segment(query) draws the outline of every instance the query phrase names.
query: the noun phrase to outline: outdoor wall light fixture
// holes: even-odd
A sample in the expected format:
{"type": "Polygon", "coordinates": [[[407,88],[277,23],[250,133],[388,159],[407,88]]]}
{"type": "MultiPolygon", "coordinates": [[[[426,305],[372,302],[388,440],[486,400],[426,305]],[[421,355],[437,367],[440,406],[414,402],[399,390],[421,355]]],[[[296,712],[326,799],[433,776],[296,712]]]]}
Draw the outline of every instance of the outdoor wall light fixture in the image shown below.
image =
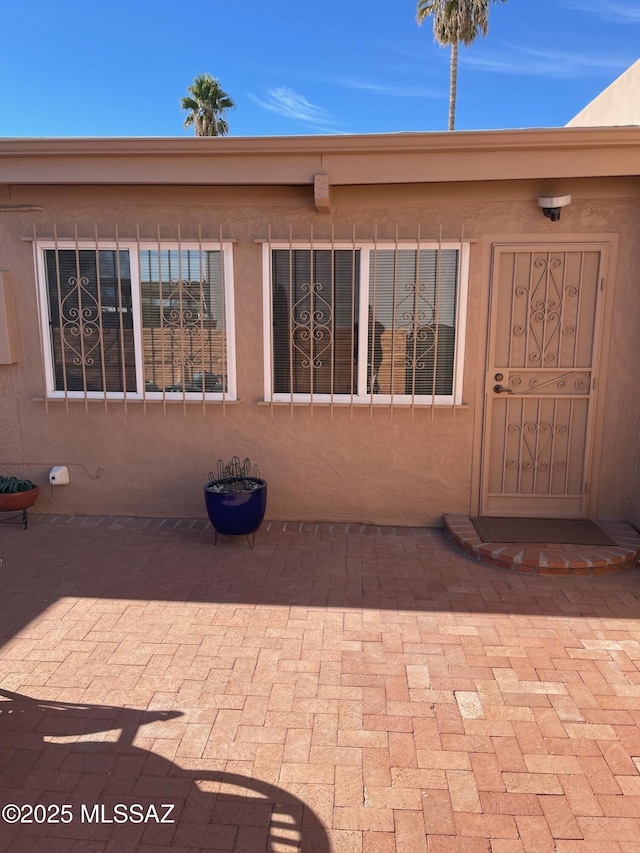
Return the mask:
{"type": "Polygon", "coordinates": [[[553,222],[559,221],[562,208],[571,204],[572,198],[570,194],[558,196],[538,196],[538,206],[542,208],[543,214],[553,222]]]}

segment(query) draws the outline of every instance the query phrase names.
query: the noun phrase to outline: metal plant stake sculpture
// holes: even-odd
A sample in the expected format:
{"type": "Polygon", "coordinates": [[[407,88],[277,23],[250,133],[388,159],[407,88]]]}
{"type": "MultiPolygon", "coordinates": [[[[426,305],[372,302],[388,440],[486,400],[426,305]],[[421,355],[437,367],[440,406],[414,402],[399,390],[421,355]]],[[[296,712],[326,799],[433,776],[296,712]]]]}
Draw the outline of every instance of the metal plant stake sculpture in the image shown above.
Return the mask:
{"type": "Polygon", "coordinates": [[[241,462],[239,456],[235,456],[225,465],[222,459],[218,459],[216,472],[209,472],[209,483],[208,487],[210,491],[223,494],[257,491],[262,486],[263,482],[260,477],[258,464],[253,465],[248,457],[241,462]]]}

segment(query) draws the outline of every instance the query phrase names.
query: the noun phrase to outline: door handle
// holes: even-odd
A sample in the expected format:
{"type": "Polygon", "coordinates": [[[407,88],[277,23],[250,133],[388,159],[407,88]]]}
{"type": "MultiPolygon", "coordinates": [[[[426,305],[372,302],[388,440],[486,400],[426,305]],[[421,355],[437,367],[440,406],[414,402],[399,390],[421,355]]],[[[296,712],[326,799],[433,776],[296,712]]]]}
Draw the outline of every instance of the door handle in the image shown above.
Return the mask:
{"type": "Polygon", "coordinates": [[[497,394],[504,393],[513,394],[513,391],[505,387],[500,384],[496,384],[493,388],[493,391],[497,394]]]}

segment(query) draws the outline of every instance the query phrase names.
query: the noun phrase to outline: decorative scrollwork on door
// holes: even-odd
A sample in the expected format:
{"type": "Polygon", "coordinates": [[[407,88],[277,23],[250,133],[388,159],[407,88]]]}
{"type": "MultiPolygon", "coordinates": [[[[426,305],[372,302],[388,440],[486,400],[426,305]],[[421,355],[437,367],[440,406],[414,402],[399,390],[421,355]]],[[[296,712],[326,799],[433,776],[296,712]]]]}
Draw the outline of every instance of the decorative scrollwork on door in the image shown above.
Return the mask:
{"type": "Polygon", "coordinates": [[[553,396],[577,394],[588,394],[591,387],[591,377],[588,371],[569,371],[562,373],[553,372],[551,376],[539,371],[536,375],[524,375],[517,373],[512,373],[509,378],[509,389],[523,396],[529,394],[536,395],[545,393],[553,396]]]}
{"type": "Polygon", "coordinates": [[[577,315],[575,304],[570,312],[567,307],[570,300],[577,300],[579,289],[578,285],[564,283],[565,263],[560,256],[545,257],[538,256],[532,264],[537,275],[530,285],[518,285],[515,289],[515,297],[527,300],[527,322],[514,325],[512,331],[516,337],[529,337],[527,361],[532,366],[548,367],[558,364],[561,337],[573,337],[576,333],[576,324],[573,320],[562,321],[565,317],[577,315]]]}
{"type": "Polygon", "coordinates": [[[552,442],[554,435],[566,435],[569,431],[569,425],[564,423],[554,424],[548,421],[528,421],[522,424],[513,422],[508,425],[507,429],[510,434],[519,434],[522,439],[520,446],[520,457],[516,459],[511,458],[506,460],[506,467],[511,470],[536,471],[546,472],[550,469],[557,471],[564,471],[567,461],[551,458],[552,442]]]}

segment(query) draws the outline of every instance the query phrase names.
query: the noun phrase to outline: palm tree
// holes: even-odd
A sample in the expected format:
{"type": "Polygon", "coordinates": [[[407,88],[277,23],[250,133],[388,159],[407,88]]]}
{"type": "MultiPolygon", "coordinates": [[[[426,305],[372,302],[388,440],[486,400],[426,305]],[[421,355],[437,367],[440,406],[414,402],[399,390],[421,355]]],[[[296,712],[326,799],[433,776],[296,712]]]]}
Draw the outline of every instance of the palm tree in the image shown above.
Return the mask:
{"type": "Polygon", "coordinates": [[[488,31],[489,8],[492,3],[505,2],[507,0],[418,0],[416,17],[419,25],[430,15],[433,19],[433,29],[435,41],[442,46],[451,45],[449,108],[448,130],[454,131],[456,102],[458,57],[459,43],[470,45],[482,31],[484,37],[488,31]]]}
{"type": "Polygon", "coordinates": [[[236,107],[233,100],[223,91],[218,81],[209,74],[203,74],[196,77],[188,90],[191,95],[181,99],[181,109],[190,111],[184,121],[185,128],[193,125],[196,136],[223,136],[228,134],[228,125],[223,117],[226,110],[236,107]]]}

